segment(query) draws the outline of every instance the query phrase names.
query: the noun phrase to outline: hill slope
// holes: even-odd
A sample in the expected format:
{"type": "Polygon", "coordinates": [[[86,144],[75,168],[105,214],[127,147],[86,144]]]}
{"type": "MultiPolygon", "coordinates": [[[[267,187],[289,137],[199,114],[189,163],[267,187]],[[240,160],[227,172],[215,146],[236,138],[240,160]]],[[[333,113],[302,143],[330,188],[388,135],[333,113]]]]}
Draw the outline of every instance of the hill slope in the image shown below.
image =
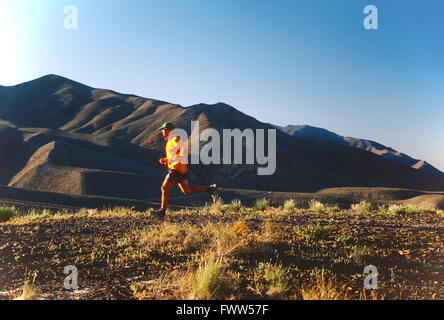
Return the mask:
{"type": "MultiPolygon", "coordinates": [[[[59,76],[50,75],[17,86],[0,88],[0,166],[0,184],[44,191],[135,198],[144,198],[159,194],[159,186],[166,169],[157,163],[157,158],[163,153],[164,141],[157,129],[164,121],[170,121],[190,133],[192,120],[199,120],[200,132],[206,128],[214,128],[220,131],[231,128],[274,129],[271,125],[261,122],[223,103],[212,105],[202,104],[186,107],[157,100],[121,94],[108,90],[92,88],[59,76]]],[[[334,142],[318,138],[300,139],[277,131],[277,169],[273,176],[257,176],[257,165],[189,165],[189,175],[192,183],[218,183],[228,187],[262,190],[293,191],[313,191],[323,188],[343,186],[378,187],[394,187],[437,190],[444,190],[444,179],[400,163],[395,163],[368,151],[352,147],[343,142],[334,142]]]]}
{"type": "Polygon", "coordinates": [[[444,176],[444,173],[425,161],[416,159],[374,141],[350,137],[345,137],[329,131],[325,129],[306,125],[289,125],[285,127],[275,127],[292,136],[303,139],[308,139],[312,137],[315,137],[341,143],[345,143],[351,146],[369,151],[374,153],[394,162],[404,164],[413,168],[429,172],[430,173],[444,176]]]}

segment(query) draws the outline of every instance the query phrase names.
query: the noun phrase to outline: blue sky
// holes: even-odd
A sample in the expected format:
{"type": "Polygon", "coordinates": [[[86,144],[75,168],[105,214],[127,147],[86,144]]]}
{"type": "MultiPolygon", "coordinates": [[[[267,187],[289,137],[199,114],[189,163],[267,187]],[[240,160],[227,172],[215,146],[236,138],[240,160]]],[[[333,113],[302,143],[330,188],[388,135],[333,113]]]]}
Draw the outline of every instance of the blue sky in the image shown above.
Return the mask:
{"type": "Polygon", "coordinates": [[[101,0],[0,0],[0,85],[12,85],[52,73],[61,75],[89,85],[171,102],[186,106],[203,102],[208,103],[225,102],[262,121],[278,124],[308,124],[325,128],[342,135],[374,140],[417,158],[424,159],[444,171],[444,60],[443,21],[444,2],[440,0],[405,1],[345,0],[137,0],[120,1],[101,0]],[[363,28],[364,7],[370,4],[378,6],[379,29],[370,31],[363,28]],[[63,26],[65,5],[76,5],[79,12],[79,30],[66,30],[63,26]]]}

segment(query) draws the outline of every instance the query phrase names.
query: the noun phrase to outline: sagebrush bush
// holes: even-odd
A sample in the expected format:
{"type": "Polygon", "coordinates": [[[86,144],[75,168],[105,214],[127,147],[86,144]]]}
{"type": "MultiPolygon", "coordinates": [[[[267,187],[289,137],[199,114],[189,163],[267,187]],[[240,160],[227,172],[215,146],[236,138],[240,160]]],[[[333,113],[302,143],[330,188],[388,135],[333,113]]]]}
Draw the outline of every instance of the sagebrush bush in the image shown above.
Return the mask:
{"type": "Polygon", "coordinates": [[[240,235],[244,235],[248,234],[249,230],[248,226],[246,225],[245,221],[240,221],[236,222],[230,231],[232,235],[236,236],[240,235]]]}
{"type": "Polygon", "coordinates": [[[234,212],[238,212],[242,211],[243,206],[241,201],[237,199],[234,199],[228,206],[229,209],[234,212]]]}
{"type": "Polygon", "coordinates": [[[13,217],[18,216],[18,212],[16,208],[12,206],[13,207],[0,207],[0,222],[6,222],[13,218],[13,217]]]}
{"type": "Polygon", "coordinates": [[[164,273],[159,279],[130,284],[130,288],[134,297],[139,300],[169,300],[174,299],[181,300],[189,298],[187,294],[189,289],[188,280],[187,275],[182,272],[174,269],[172,272],[164,273]]]}
{"type": "Polygon", "coordinates": [[[274,298],[282,298],[289,288],[288,285],[289,282],[288,269],[283,267],[282,265],[276,265],[266,264],[264,272],[264,277],[268,284],[268,288],[266,293],[269,297],[274,298]]]}
{"type": "Polygon", "coordinates": [[[421,213],[424,209],[419,206],[414,205],[410,204],[406,205],[395,205],[397,204],[389,206],[388,211],[389,213],[394,214],[417,214],[421,213]]]}
{"type": "Polygon", "coordinates": [[[354,203],[351,207],[352,210],[358,212],[366,213],[370,212],[372,208],[372,204],[369,202],[365,200],[364,200],[359,203],[355,204],[354,203]]]}
{"type": "Polygon", "coordinates": [[[372,254],[371,248],[365,245],[361,246],[355,245],[351,253],[351,256],[354,260],[355,258],[356,263],[360,264],[365,263],[366,258],[372,254]]]}
{"type": "Polygon", "coordinates": [[[283,229],[280,229],[278,224],[271,219],[267,219],[264,221],[263,230],[263,236],[266,241],[269,241],[274,242],[282,240],[283,235],[282,230],[283,229]]]}
{"type": "Polygon", "coordinates": [[[320,225],[316,225],[311,224],[304,226],[303,226],[296,229],[296,232],[301,235],[310,240],[320,240],[326,238],[328,234],[328,230],[320,225]]]}
{"type": "Polygon", "coordinates": [[[35,286],[34,285],[35,280],[37,276],[37,272],[34,272],[33,278],[32,280],[29,278],[30,274],[25,271],[25,278],[23,287],[22,291],[20,295],[15,297],[14,300],[38,300],[39,298],[39,293],[35,286]]]}
{"type": "Polygon", "coordinates": [[[284,210],[291,213],[295,211],[297,207],[296,202],[294,199],[288,199],[290,200],[286,200],[284,204],[284,210]]]}
{"type": "Polygon", "coordinates": [[[328,205],[327,209],[330,211],[339,211],[341,210],[339,206],[339,204],[335,203],[336,204],[328,205]]]}
{"type": "Polygon", "coordinates": [[[264,211],[268,209],[269,207],[269,201],[265,198],[261,198],[263,199],[257,199],[255,203],[254,208],[259,211],[264,211]]]}
{"type": "Polygon", "coordinates": [[[215,201],[210,204],[205,204],[205,206],[200,209],[201,212],[205,214],[219,214],[224,212],[224,210],[229,206],[224,205],[224,204],[221,198],[217,198],[216,201],[215,201]]]}
{"type": "Polygon", "coordinates": [[[38,300],[39,298],[38,292],[37,291],[33,284],[29,281],[25,281],[22,291],[22,293],[18,296],[13,299],[16,300],[38,300]]]}
{"type": "Polygon", "coordinates": [[[309,203],[309,209],[317,213],[323,213],[326,209],[325,205],[319,201],[312,199],[309,203]]]}
{"type": "Polygon", "coordinates": [[[190,291],[194,299],[202,300],[221,299],[225,297],[226,290],[228,287],[228,282],[224,274],[225,272],[224,268],[221,262],[210,259],[203,264],[202,263],[192,276],[190,282],[190,291]]]}
{"type": "Polygon", "coordinates": [[[314,271],[309,282],[302,285],[300,291],[301,296],[303,300],[343,300],[347,299],[347,296],[338,290],[335,277],[333,277],[326,281],[325,274],[325,270],[323,269],[321,270],[314,270],[314,271]]]}
{"type": "Polygon", "coordinates": [[[335,240],[338,242],[345,242],[351,239],[352,238],[352,234],[348,231],[342,230],[340,233],[336,235],[335,240]]]}
{"type": "Polygon", "coordinates": [[[371,251],[371,250],[368,246],[364,245],[362,246],[356,246],[354,250],[354,251],[357,256],[363,256],[370,255],[371,251]]]}
{"type": "Polygon", "coordinates": [[[224,204],[222,200],[222,199],[219,198],[211,204],[211,212],[214,213],[222,213],[224,209],[224,204]]]}
{"type": "Polygon", "coordinates": [[[193,252],[198,250],[202,250],[209,245],[210,240],[214,237],[215,229],[211,223],[203,227],[196,227],[185,224],[178,224],[167,223],[157,228],[148,228],[132,233],[138,248],[149,248],[152,250],[157,250],[173,254],[177,254],[181,252],[193,252]]]}

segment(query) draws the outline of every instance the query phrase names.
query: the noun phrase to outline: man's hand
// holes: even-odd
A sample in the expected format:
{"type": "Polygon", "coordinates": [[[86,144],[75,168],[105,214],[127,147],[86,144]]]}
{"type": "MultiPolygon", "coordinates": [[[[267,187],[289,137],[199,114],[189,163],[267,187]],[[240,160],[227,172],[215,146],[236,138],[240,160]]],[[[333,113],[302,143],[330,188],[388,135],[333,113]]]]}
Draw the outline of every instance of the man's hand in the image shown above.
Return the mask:
{"type": "Polygon", "coordinates": [[[168,163],[168,159],[166,158],[161,158],[160,160],[159,158],[159,163],[162,164],[167,165],[168,163]]]}

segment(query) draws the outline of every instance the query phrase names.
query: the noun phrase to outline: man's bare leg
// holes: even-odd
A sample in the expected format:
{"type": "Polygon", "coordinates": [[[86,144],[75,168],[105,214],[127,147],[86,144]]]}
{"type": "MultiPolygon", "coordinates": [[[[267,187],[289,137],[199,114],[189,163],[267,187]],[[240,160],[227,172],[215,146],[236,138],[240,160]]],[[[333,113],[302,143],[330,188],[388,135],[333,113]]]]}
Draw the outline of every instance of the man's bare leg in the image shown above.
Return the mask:
{"type": "Polygon", "coordinates": [[[185,195],[199,193],[207,192],[207,187],[203,186],[189,186],[189,181],[187,180],[185,180],[179,183],[178,184],[181,190],[185,195]]]}
{"type": "MultiPolygon", "coordinates": [[[[171,182],[166,179],[163,183],[161,188],[162,194],[161,205],[161,209],[157,211],[150,211],[150,214],[154,217],[161,220],[165,219],[165,212],[167,208],[170,196],[170,189],[176,183],[171,182]]],[[[208,192],[212,197],[214,202],[216,200],[216,185],[208,186],[209,187],[203,186],[196,186],[190,187],[188,181],[184,180],[178,184],[181,190],[185,195],[190,194],[208,192]]]]}
{"type": "Polygon", "coordinates": [[[192,194],[207,192],[211,195],[211,196],[214,202],[218,199],[217,191],[217,187],[216,185],[206,186],[196,186],[190,187],[189,184],[188,180],[184,180],[178,184],[181,190],[185,195],[192,194]]]}
{"type": "Polygon", "coordinates": [[[171,187],[175,184],[167,180],[165,180],[161,187],[162,195],[161,206],[161,210],[166,210],[169,201],[170,191],[171,187]]]}

